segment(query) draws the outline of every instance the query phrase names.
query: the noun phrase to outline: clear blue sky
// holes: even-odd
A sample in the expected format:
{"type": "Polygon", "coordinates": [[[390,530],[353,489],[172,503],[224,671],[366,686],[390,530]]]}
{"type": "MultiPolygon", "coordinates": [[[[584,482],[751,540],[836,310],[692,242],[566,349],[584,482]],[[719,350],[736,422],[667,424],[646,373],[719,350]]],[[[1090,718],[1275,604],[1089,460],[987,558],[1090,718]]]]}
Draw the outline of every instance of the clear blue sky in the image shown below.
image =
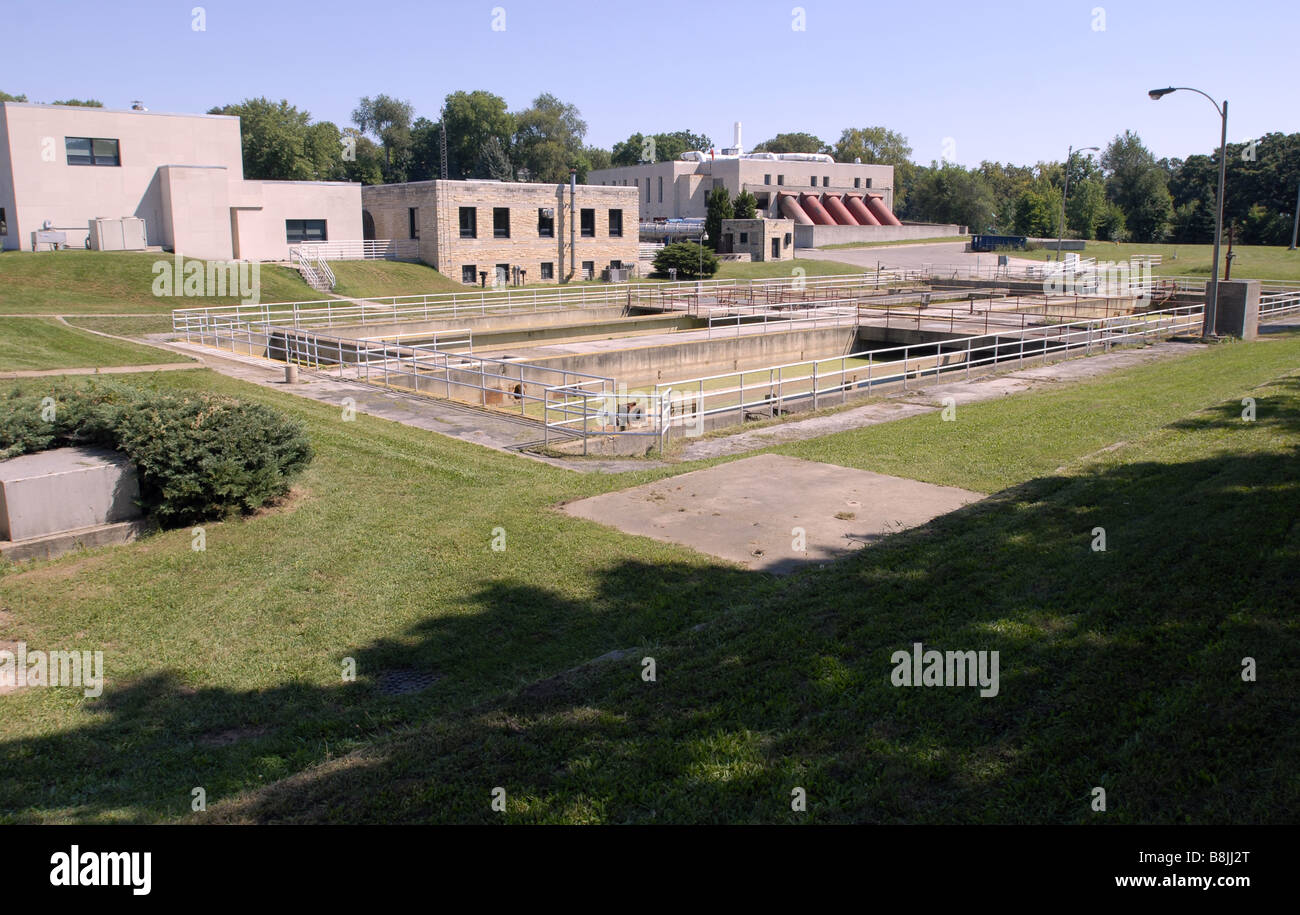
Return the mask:
{"type": "Polygon", "coordinates": [[[1300,4],[1297,0],[1104,0],[1019,2],[852,2],[848,0],[677,0],[668,3],[613,0],[486,0],[482,2],[246,2],[242,0],[5,3],[0,89],[36,100],[90,96],[120,108],[139,98],[154,111],[197,112],[252,96],[282,98],[344,127],[358,96],[387,93],[411,100],[418,114],[436,118],[441,99],[451,90],[485,89],[503,96],[515,111],[544,90],[578,106],[589,126],[587,142],[607,147],[629,135],[687,128],[729,145],[732,121],[742,120],[747,147],[782,131],[809,131],[832,143],[845,126],[884,125],[905,134],[922,164],[940,158],[950,137],[957,162],[1061,160],[1068,144],[1102,146],[1119,131],[1135,129],[1157,156],[1184,156],[1216,147],[1219,125],[1209,102],[1189,92],[1150,102],[1147,88],[1188,84],[1231,101],[1229,139],[1236,143],[1269,131],[1300,132],[1300,97],[1296,90],[1300,4]],[[206,31],[192,30],[191,8],[205,9],[206,31]],[[494,6],[505,9],[505,31],[492,30],[494,6]],[[805,11],[806,31],[791,29],[796,5],[805,11]],[[1104,8],[1105,30],[1094,29],[1097,8],[1104,8]]]}

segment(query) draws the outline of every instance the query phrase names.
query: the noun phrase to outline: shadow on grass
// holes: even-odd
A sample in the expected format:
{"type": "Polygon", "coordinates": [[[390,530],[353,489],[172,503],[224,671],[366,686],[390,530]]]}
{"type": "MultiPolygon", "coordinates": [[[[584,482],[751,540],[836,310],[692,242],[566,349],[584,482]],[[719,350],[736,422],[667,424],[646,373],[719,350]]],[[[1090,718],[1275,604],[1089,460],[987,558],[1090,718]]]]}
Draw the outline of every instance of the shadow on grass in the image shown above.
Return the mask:
{"type": "Polygon", "coordinates": [[[1284,822],[1300,807],[1297,679],[1299,675],[1300,457],[1294,447],[1261,444],[1260,431],[1300,437],[1300,380],[1290,379],[1284,396],[1262,401],[1255,423],[1243,423],[1232,405],[1179,425],[1189,439],[1223,425],[1244,430],[1241,451],[1157,462],[1096,464],[1079,474],[1038,479],[904,533],[842,561],[780,581],[743,571],[621,561],[597,572],[587,600],[561,598],[540,583],[502,580],[468,597],[464,614],[427,620],[397,638],[355,650],[361,681],[332,688],[293,684],[254,693],[188,688],[163,673],[105,693],[99,723],[72,732],[0,743],[0,809],[13,819],[169,819],[188,814],[191,788],[202,786],[215,807],[196,821],[667,822],[1284,822]],[[985,699],[969,688],[895,688],[890,655],[919,641],[928,649],[999,651],[999,694],[985,699]],[[386,697],[368,680],[374,671],[396,668],[436,673],[441,679],[422,693],[386,697]],[[574,668],[560,671],[530,661],[551,640],[571,642],[574,668]],[[502,684],[490,657],[503,652],[519,655],[516,682],[502,684]],[[1108,812],[1091,812],[1092,788],[1106,788],[1108,812]],[[808,813],[790,811],[791,790],[806,789],[808,813]],[[491,791],[506,790],[505,816],[490,809],[491,791]],[[1242,660],[1257,664],[1258,682],[1242,682],[1242,660]],[[580,664],[610,649],[630,649],[621,658],[580,664]],[[1106,551],[1093,550],[1097,527],[1105,528],[1106,551]],[[654,658],[656,679],[643,679],[645,657],[654,658]]]}

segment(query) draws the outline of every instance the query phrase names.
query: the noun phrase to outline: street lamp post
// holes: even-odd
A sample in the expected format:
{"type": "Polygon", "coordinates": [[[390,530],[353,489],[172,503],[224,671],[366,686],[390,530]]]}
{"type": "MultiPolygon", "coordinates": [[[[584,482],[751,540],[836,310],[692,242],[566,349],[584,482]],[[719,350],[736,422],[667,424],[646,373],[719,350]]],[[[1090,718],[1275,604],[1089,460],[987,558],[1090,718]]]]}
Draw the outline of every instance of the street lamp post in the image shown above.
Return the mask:
{"type": "MultiPolygon", "coordinates": [[[[1058,227],[1058,243],[1056,253],[1056,260],[1061,262],[1062,256],[1063,230],[1064,232],[1066,199],[1068,195],[1069,169],[1073,154],[1075,150],[1070,145],[1064,167],[1064,179],[1060,220],[1058,227]]],[[[1099,151],[1099,147],[1084,147],[1078,152],[1099,151]]]]}
{"type": "Polygon", "coordinates": [[[1196,92],[1209,100],[1221,116],[1221,134],[1219,174],[1216,215],[1216,226],[1213,250],[1212,275],[1207,297],[1202,336],[1211,337],[1215,335],[1220,254],[1225,198],[1226,163],[1226,142],[1228,111],[1228,100],[1224,100],[1221,105],[1205,92],[1191,87],[1168,87],[1150,90],[1148,94],[1152,100],[1157,100],[1173,92],[1183,90],[1196,92]]]}

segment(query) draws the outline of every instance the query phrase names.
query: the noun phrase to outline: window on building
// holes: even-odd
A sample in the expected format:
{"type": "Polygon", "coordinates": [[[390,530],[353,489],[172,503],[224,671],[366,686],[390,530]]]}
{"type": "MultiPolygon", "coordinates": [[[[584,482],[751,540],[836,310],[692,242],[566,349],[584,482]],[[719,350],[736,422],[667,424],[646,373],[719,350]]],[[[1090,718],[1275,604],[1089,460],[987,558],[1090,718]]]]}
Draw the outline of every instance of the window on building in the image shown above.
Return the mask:
{"type": "Polygon", "coordinates": [[[594,278],[594,261],[582,261],[582,279],[586,280],[590,280],[594,278]]]}
{"type": "Polygon", "coordinates": [[[583,238],[595,237],[595,209],[584,208],[580,210],[580,233],[583,238]]]}
{"type": "Polygon", "coordinates": [[[854,187],[858,189],[861,185],[861,177],[854,177],[854,187]]]}
{"type": "Polygon", "coordinates": [[[327,241],[326,220],[320,219],[288,219],[286,223],[286,238],[288,243],[321,242],[327,241]]]}
{"type": "Polygon", "coordinates": [[[0,208],[0,236],[4,236],[8,235],[6,212],[4,208],[0,208]]]}
{"type": "Polygon", "coordinates": [[[543,280],[550,280],[554,278],[554,262],[542,262],[540,265],[540,278],[543,280]]]}
{"type": "Polygon", "coordinates": [[[419,239],[418,208],[412,207],[408,209],[408,230],[410,239],[419,239]]]}
{"type": "Polygon", "coordinates": [[[870,178],[866,178],[865,181],[865,187],[867,188],[871,188],[872,186],[872,179],[870,178]]]}
{"type": "Polygon", "coordinates": [[[494,238],[510,238],[510,211],[508,207],[493,207],[493,232],[494,238]]]}
{"type": "Polygon", "coordinates": [[[740,244],[748,244],[748,232],[740,232],[740,244]]]}
{"type": "Polygon", "coordinates": [[[461,238],[477,238],[477,212],[475,207],[459,207],[459,225],[461,238]]]}
{"type": "Polygon", "coordinates": [[[608,213],[608,217],[609,229],[608,233],[610,237],[622,237],[623,233],[623,211],[620,209],[611,209],[608,213]]]}
{"type": "Polygon", "coordinates": [[[814,175],[815,176],[811,176],[811,186],[816,187],[818,184],[818,177],[814,175]]]}
{"type": "Polygon", "coordinates": [[[538,233],[539,237],[554,237],[554,208],[538,208],[538,233]]]}
{"type": "Polygon", "coordinates": [[[772,177],[771,174],[764,174],[764,185],[770,185],[772,177]]]}
{"type": "Polygon", "coordinates": [[[777,182],[778,186],[784,186],[784,174],[778,174],[777,178],[777,182]]]}
{"type": "Polygon", "coordinates": [[[784,246],[788,247],[791,243],[792,239],[791,233],[785,233],[784,238],[784,246]]]}
{"type": "Polygon", "coordinates": [[[645,202],[650,203],[651,195],[650,178],[647,176],[645,179],[645,202]]]}
{"type": "Polygon", "coordinates": [[[659,175],[658,180],[658,201],[656,202],[663,203],[663,177],[659,175]]]}
{"type": "Polygon", "coordinates": [[[475,264],[467,264],[462,266],[462,283],[466,284],[473,285],[477,282],[477,269],[475,264]]]}
{"type": "Polygon", "coordinates": [[[119,140],[115,139],[77,137],[65,137],[67,165],[107,166],[120,166],[119,140]]]}
{"type": "Polygon", "coordinates": [[[823,187],[830,187],[830,176],[823,176],[823,187]]]}

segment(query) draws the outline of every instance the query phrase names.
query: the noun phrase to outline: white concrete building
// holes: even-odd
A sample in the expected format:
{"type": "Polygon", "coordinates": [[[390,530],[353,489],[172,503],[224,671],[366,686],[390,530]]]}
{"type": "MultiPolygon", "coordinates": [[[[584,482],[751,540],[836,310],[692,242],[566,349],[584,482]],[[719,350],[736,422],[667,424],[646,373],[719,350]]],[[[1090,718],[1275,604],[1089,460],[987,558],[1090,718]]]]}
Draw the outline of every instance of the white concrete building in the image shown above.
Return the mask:
{"type": "Polygon", "coordinates": [[[228,116],[176,114],[6,102],[0,104],[0,248],[31,251],[40,246],[47,229],[73,248],[86,247],[92,219],[143,219],[145,244],[204,259],[284,260],[293,243],[304,241],[359,241],[362,237],[360,185],[355,183],[244,180],[239,118],[228,116]]]}

